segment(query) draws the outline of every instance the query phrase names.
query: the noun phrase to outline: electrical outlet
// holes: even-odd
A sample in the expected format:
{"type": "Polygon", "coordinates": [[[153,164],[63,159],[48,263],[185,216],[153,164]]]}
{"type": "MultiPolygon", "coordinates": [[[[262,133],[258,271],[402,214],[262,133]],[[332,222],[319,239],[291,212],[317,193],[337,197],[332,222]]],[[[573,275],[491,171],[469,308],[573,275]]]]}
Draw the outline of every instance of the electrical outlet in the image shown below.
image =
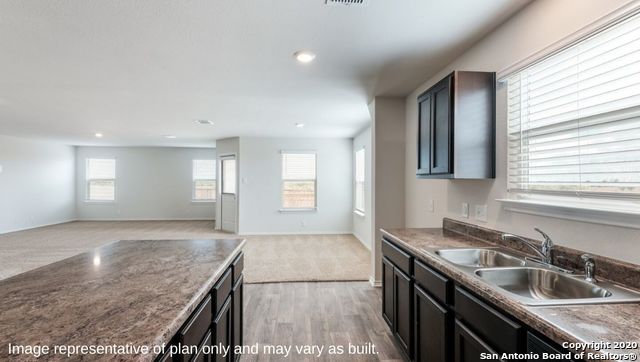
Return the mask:
{"type": "Polygon", "coordinates": [[[469,204],[467,203],[462,203],[462,217],[467,218],[469,217],[469,204]]]}
{"type": "Polygon", "coordinates": [[[435,211],[434,200],[429,200],[428,203],[428,211],[432,213],[435,211]]]}
{"type": "Polygon", "coordinates": [[[484,222],[487,222],[487,205],[476,205],[475,210],[475,212],[476,220],[484,222]]]}
{"type": "Polygon", "coordinates": [[[302,220],[301,222],[301,226],[304,227],[308,226],[307,225],[307,224],[306,220],[302,220]]]}

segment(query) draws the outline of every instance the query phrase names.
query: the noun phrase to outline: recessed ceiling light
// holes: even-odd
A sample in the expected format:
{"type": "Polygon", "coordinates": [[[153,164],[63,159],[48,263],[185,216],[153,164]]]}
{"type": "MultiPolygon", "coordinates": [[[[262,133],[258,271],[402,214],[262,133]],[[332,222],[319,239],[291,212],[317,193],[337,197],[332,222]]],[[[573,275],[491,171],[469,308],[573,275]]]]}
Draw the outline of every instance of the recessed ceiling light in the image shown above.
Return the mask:
{"type": "Polygon", "coordinates": [[[197,123],[203,125],[213,125],[214,123],[214,122],[209,120],[203,119],[199,119],[194,121],[197,123]]]}
{"type": "Polygon", "coordinates": [[[296,60],[302,63],[309,63],[315,59],[316,55],[312,52],[304,50],[294,52],[294,56],[296,60]]]}
{"type": "Polygon", "coordinates": [[[174,135],[164,135],[164,138],[171,139],[175,139],[178,137],[174,135]]]}
{"type": "Polygon", "coordinates": [[[103,134],[101,133],[96,133],[93,135],[97,138],[102,138],[103,136],[103,134]]]}
{"type": "Polygon", "coordinates": [[[302,123],[295,123],[295,126],[298,128],[303,128],[305,125],[302,123]]]}

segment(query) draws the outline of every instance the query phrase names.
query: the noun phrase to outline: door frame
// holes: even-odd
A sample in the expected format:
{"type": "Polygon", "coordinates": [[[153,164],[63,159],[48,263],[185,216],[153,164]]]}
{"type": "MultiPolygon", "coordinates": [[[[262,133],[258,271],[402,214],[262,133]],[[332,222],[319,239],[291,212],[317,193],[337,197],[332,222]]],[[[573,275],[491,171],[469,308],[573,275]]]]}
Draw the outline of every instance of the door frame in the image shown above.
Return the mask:
{"type": "Polygon", "coordinates": [[[223,179],[224,177],[222,168],[223,160],[228,159],[235,159],[236,163],[236,176],[235,180],[236,184],[235,191],[236,210],[235,221],[235,228],[234,233],[238,234],[239,228],[239,167],[238,157],[236,153],[224,153],[217,155],[217,165],[218,171],[217,173],[220,177],[220,182],[217,182],[217,197],[219,201],[217,209],[217,215],[216,219],[219,219],[219,222],[216,222],[216,229],[223,231],[222,225],[223,199],[222,201],[223,196],[222,189],[224,180],[223,179]]]}

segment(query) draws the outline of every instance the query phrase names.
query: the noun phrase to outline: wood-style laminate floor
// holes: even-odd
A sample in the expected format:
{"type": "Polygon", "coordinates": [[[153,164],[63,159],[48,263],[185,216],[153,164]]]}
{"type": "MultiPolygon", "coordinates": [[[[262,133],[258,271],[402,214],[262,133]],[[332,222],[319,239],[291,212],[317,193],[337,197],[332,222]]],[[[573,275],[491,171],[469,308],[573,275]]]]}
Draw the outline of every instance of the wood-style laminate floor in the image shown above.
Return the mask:
{"type": "Polygon", "coordinates": [[[241,361],[401,361],[401,356],[392,339],[391,332],[381,317],[381,289],[372,287],[366,282],[325,282],[315,283],[281,283],[245,285],[245,301],[244,305],[245,335],[244,346],[258,346],[258,354],[243,355],[241,361]],[[321,357],[300,354],[295,351],[295,346],[316,345],[325,347],[321,357]],[[360,346],[373,344],[378,354],[349,355],[348,350],[349,344],[360,346]],[[294,346],[288,357],[281,355],[263,353],[265,346],[278,346],[276,345],[294,346]],[[331,345],[344,347],[344,355],[330,355],[328,350],[331,345]]]}

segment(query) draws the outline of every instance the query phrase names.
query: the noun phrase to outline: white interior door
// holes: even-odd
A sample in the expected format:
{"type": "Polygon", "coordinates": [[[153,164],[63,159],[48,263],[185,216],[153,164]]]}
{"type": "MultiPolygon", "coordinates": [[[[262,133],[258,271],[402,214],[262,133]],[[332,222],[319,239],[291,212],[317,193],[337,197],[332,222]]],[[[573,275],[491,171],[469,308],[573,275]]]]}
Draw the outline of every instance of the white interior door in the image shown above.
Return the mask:
{"type": "Polygon", "coordinates": [[[221,186],[221,229],[228,232],[237,233],[237,171],[236,156],[225,156],[221,158],[221,177],[222,181],[221,186]]]}

